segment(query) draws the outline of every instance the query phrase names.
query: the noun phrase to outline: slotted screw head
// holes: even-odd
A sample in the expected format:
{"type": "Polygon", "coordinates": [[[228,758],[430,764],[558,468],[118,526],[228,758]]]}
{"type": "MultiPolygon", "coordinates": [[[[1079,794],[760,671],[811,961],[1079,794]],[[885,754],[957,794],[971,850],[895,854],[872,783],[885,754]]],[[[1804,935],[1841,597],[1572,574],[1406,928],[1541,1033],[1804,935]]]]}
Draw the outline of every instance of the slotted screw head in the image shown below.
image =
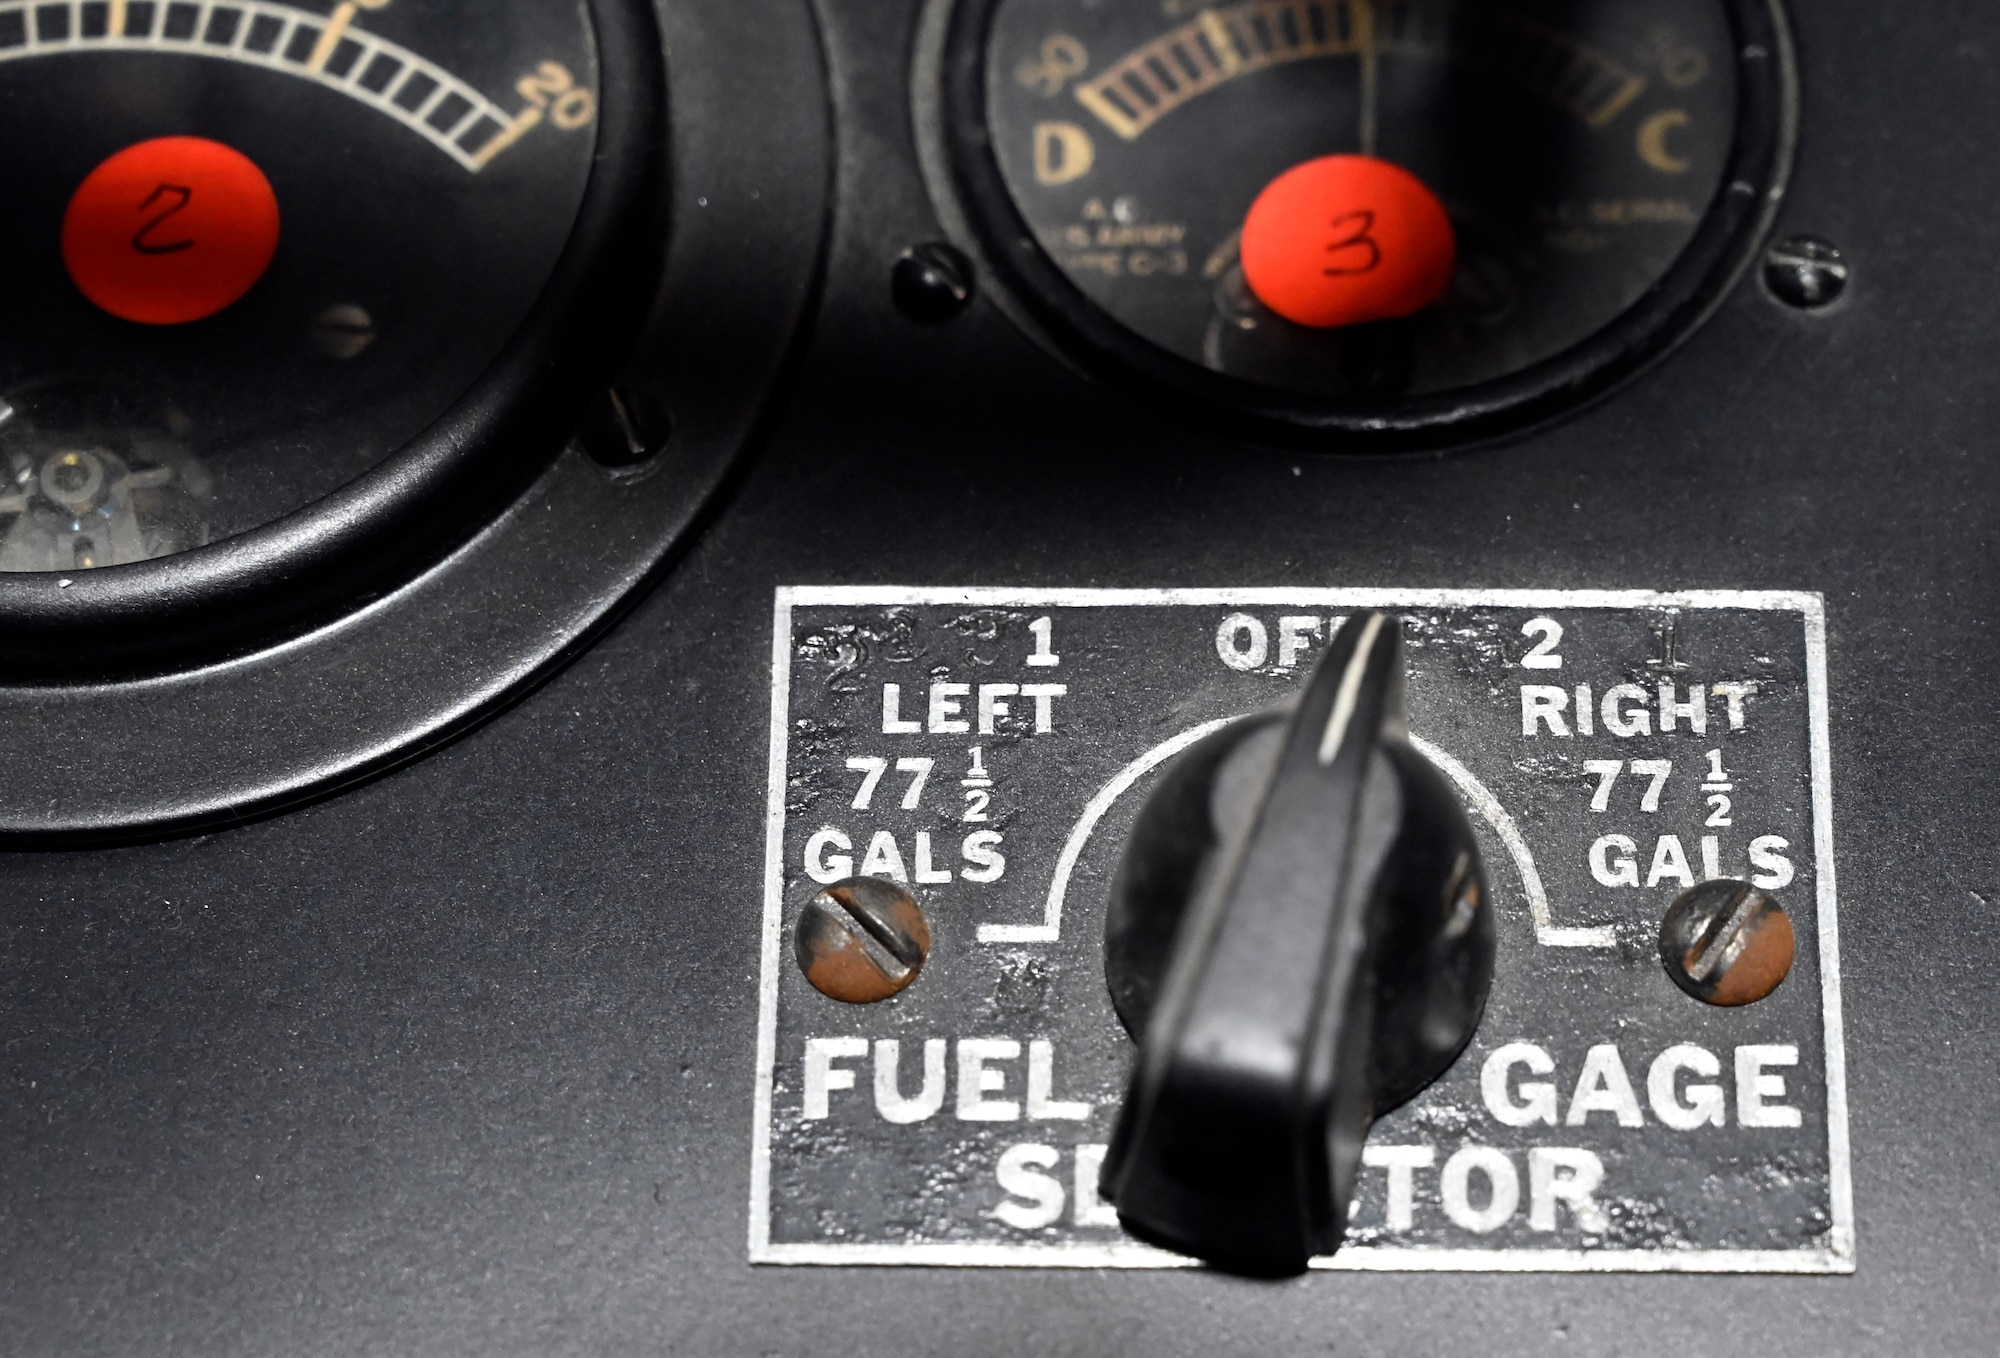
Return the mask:
{"type": "Polygon", "coordinates": [[[873,1003],[898,993],[914,981],[927,956],[931,941],[926,917],[909,890],[895,883],[868,877],[852,877],[824,887],[806,903],[795,926],[795,956],[808,981],[823,994],[840,1001],[857,1004],[873,1003]]]}
{"type": "Polygon", "coordinates": [[[935,324],[954,318],[970,304],[974,293],[974,275],[970,259],[956,248],[943,242],[927,242],[905,249],[891,270],[892,298],[899,309],[910,318],[924,324],[935,324]]]}
{"type": "Polygon", "coordinates": [[[349,360],[357,357],[374,343],[378,336],[375,322],[367,310],[355,304],[338,304],[327,308],[315,317],[311,329],[313,345],[326,357],[338,360],[349,360]]]}
{"type": "Polygon", "coordinates": [[[1830,305],[1842,294],[1849,279],[1849,269],[1839,249],[1824,240],[1809,236],[1796,236],[1775,243],[1767,251],[1764,264],[1764,280],[1773,296],[1788,305],[1801,310],[1814,310],[1830,305]]]}
{"type": "Polygon", "coordinates": [[[1750,1004],[1770,994],[1787,976],[1795,956],[1795,935],[1789,916],[1775,897],[1741,880],[1719,879],[1698,884],[1677,896],[1662,921],[1659,952],[1667,973],[1684,992],[1706,1003],[1727,1007],[1750,1004]]]}

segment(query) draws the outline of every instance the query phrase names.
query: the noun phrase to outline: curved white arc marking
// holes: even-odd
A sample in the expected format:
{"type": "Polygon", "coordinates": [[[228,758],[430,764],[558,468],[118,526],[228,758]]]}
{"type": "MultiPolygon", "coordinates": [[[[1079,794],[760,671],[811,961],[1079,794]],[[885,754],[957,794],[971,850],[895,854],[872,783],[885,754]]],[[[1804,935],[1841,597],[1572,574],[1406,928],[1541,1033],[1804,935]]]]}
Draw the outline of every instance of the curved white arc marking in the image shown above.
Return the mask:
{"type": "Polygon", "coordinates": [[[1059,938],[1061,915],[1069,879],[1096,826],[1112,805],[1146,773],[1211,733],[1225,727],[1238,718],[1227,718],[1204,723],[1157,745],[1126,766],[1091,799],[1067,839],[1058,860],[1046,900],[1044,924],[1032,926],[981,924],[976,933],[978,943],[1020,943],[1053,942],[1059,938]]]}
{"type": "Polygon", "coordinates": [[[1514,861],[1525,892],[1539,945],[1561,947],[1612,947],[1616,945],[1615,931],[1609,927],[1558,927],[1553,924],[1547,896],[1530,851],[1515,821],[1495,796],[1455,758],[1421,737],[1410,735],[1409,744],[1452,780],[1497,834],[1514,861]]]}
{"type": "MultiPolygon", "coordinates": [[[[1098,824],[1114,803],[1146,773],[1237,718],[1227,718],[1199,725],[1152,748],[1121,770],[1090,800],[1067,839],[1059,857],[1045,903],[1044,923],[1033,926],[981,924],[975,934],[979,943],[1045,943],[1059,940],[1062,909],[1071,875],[1098,824]]],[[[1615,931],[1610,927],[1558,927],[1553,924],[1546,892],[1525,839],[1506,808],[1463,764],[1430,742],[1412,734],[1410,744],[1450,778],[1501,839],[1519,873],[1539,945],[1557,947],[1615,947],[1615,931]]]]}
{"type": "Polygon", "coordinates": [[[83,34],[85,0],[8,0],[0,5],[0,21],[15,14],[22,24],[23,41],[0,48],[0,62],[71,52],[112,51],[161,52],[226,60],[286,74],[333,90],[396,120],[476,174],[491,157],[488,147],[512,130],[515,119],[466,82],[400,46],[350,24],[342,36],[362,49],[344,75],[335,75],[287,55],[301,25],[319,32],[329,26],[330,16],[264,0],[158,0],[153,9],[150,32],[136,35],[106,21],[107,32],[89,37],[83,34]],[[357,83],[378,58],[395,61],[394,72],[379,92],[357,83]],[[188,34],[169,36],[164,32],[169,9],[199,11],[188,34]],[[69,11],[60,33],[43,36],[42,11],[69,11]],[[237,16],[227,41],[211,41],[208,35],[217,16],[237,16]],[[489,119],[493,134],[469,151],[458,140],[489,119]],[[442,127],[430,121],[454,96],[466,107],[442,127]],[[433,84],[412,106],[398,100],[417,78],[433,84]],[[247,46],[254,33],[276,35],[260,50],[247,46]]]}

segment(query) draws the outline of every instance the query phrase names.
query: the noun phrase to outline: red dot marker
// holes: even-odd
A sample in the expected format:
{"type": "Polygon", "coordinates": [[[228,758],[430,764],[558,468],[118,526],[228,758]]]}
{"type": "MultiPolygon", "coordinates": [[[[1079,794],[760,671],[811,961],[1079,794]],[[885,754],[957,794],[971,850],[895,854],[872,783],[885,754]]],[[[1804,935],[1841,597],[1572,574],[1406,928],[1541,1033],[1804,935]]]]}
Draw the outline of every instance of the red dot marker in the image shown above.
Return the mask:
{"type": "Polygon", "coordinates": [[[91,302],[117,318],[150,325],[180,325],[213,316],[236,302],[264,275],[276,251],[280,232],[279,206],[267,177],[249,158],[221,143],[196,137],[168,137],[141,142],[111,156],[88,175],[71,199],[62,228],[62,253],[71,279],[91,302]]]}
{"type": "Polygon", "coordinates": [[[1435,302],[1449,284],[1456,259],[1455,235],[1440,201],[1415,175],[1386,161],[1359,155],[1335,155],[1307,161],[1279,175],[1259,195],[1247,214],[1241,238],[1241,260],[1246,282],[1259,301],[1279,315],[1305,327],[1328,328],[1407,316],[1435,302]]]}

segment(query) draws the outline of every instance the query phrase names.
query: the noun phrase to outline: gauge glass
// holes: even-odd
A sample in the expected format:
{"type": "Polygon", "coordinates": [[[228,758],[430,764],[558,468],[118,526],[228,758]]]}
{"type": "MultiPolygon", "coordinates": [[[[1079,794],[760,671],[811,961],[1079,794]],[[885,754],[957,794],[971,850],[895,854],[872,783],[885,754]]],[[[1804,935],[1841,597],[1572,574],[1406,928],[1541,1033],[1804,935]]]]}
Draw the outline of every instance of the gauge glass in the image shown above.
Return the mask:
{"type": "Polygon", "coordinates": [[[983,137],[1020,227],[1066,284],[1054,308],[1088,305],[1146,344],[1228,379],[1327,401],[1405,399],[1475,389],[1559,356],[1615,322],[1673,268],[1722,191],[1737,131],[1739,88],[1730,7],[1719,0],[1247,0],[1229,5],[1162,0],[992,0],[982,33],[983,137]],[[1413,173],[1442,203],[1456,238],[1456,263],[1440,299],[1405,320],[1330,328],[1292,324],[1265,307],[1246,284],[1239,254],[1245,215],[1267,185],[1291,168],[1334,154],[1372,156],[1413,173]]]}
{"type": "Polygon", "coordinates": [[[568,242],[592,169],[600,73],[586,0],[345,0],[284,4],[255,0],[37,0],[0,4],[0,165],[9,207],[0,217],[0,312],[10,321],[0,339],[0,571],[66,571],[164,556],[267,524],[350,482],[427,429],[472,387],[519,328],[568,242]]]}

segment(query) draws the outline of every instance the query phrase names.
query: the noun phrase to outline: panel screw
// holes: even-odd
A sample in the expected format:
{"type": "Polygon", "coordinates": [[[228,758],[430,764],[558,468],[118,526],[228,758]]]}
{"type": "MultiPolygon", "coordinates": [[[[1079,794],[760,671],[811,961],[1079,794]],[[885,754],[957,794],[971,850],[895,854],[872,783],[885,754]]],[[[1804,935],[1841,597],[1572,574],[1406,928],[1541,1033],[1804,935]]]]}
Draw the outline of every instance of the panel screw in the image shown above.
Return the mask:
{"type": "Polygon", "coordinates": [[[358,356],[376,342],[377,332],[373,318],[366,309],[354,304],[339,304],[327,308],[314,319],[311,331],[313,344],[324,356],[337,360],[349,360],[358,356]]]}
{"type": "Polygon", "coordinates": [[[916,978],[931,945],[927,919],[910,892],[895,883],[867,877],[853,877],[826,886],[809,901],[800,914],[795,931],[795,956],[808,981],[824,995],[851,1004],[873,1003],[900,992],[916,978]]]}
{"type": "Polygon", "coordinates": [[[940,323],[957,315],[971,302],[974,290],[972,265],[964,253],[943,242],[928,242],[909,247],[898,258],[892,270],[892,297],[897,307],[910,318],[924,324],[940,323]]]}
{"type": "Polygon", "coordinates": [[[1669,976],[1686,993],[1709,1004],[1728,1007],[1749,1004],[1767,996],[1786,978],[1795,956],[1795,935],[1788,914],[1774,897],[1741,880],[1722,879],[1703,882],[1679,894],[1662,921],[1659,946],[1662,962],[1669,976]]]}
{"type": "Polygon", "coordinates": [[[1776,243],[1767,250],[1763,273],[1766,286],[1777,299],[1792,307],[1809,310],[1822,308],[1834,302],[1843,292],[1848,279],[1849,270],[1840,251],[1828,242],[1812,236],[1796,236],[1776,243]]]}

